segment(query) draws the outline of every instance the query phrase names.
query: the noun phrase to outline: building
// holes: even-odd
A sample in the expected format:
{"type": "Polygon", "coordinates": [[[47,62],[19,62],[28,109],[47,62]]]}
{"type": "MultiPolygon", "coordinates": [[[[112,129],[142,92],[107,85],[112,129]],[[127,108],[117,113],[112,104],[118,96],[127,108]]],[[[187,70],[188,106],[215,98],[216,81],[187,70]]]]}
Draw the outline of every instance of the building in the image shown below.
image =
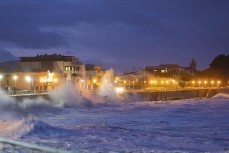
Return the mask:
{"type": "Polygon", "coordinates": [[[153,73],[180,73],[182,71],[182,67],[176,64],[162,64],[158,66],[147,66],[146,65],[145,70],[150,72],[153,73]]]}
{"type": "Polygon", "coordinates": [[[82,77],[82,64],[78,59],[73,56],[66,56],[59,54],[55,54],[49,55],[46,54],[42,55],[38,55],[34,57],[20,57],[21,67],[23,72],[43,72],[58,73],[64,74],[64,81],[67,83],[74,83],[77,81],[77,77],[82,77]]]}
{"type": "Polygon", "coordinates": [[[83,74],[83,65],[78,59],[73,56],[66,56],[59,54],[53,54],[49,55],[45,54],[43,55],[38,55],[34,57],[20,57],[20,62],[16,64],[15,68],[10,70],[1,68],[0,81],[2,88],[25,90],[32,90],[36,91],[47,90],[52,89],[62,84],[68,83],[77,84],[82,76],[83,74]]]}

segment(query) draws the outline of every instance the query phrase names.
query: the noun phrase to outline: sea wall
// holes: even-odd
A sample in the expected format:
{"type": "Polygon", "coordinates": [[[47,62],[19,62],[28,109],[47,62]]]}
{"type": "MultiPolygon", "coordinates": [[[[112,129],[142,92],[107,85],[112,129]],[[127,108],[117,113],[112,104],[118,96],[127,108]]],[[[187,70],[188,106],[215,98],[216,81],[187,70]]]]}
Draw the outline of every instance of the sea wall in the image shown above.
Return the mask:
{"type": "Polygon", "coordinates": [[[43,94],[41,95],[26,95],[12,96],[14,98],[18,101],[21,101],[25,99],[35,99],[40,97],[46,100],[50,100],[50,98],[48,94],[43,94]]]}
{"type": "Polygon", "coordinates": [[[134,93],[141,98],[148,101],[152,101],[169,100],[188,99],[191,98],[208,98],[212,97],[217,94],[220,93],[228,93],[229,95],[229,88],[222,88],[218,89],[199,89],[187,90],[169,91],[141,91],[134,93]]]}
{"type": "MultiPolygon", "coordinates": [[[[196,98],[209,98],[219,93],[225,93],[229,94],[229,88],[221,88],[219,89],[197,89],[170,91],[144,91],[130,92],[126,93],[130,95],[133,94],[134,94],[138,96],[138,97],[147,101],[152,101],[171,100],[185,99],[196,98]]],[[[51,100],[49,94],[43,94],[41,95],[29,95],[11,96],[14,97],[17,101],[21,101],[24,99],[35,99],[39,97],[41,97],[46,100],[51,100]]]]}

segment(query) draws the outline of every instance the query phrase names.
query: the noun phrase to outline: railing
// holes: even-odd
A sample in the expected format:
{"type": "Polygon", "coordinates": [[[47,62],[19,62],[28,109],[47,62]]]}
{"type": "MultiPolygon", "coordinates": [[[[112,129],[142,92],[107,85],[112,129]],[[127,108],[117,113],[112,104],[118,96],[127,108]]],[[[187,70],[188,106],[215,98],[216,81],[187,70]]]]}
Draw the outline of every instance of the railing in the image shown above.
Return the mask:
{"type": "Polygon", "coordinates": [[[12,90],[5,92],[9,95],[14,96],[29,95],[41,95],[46,94],[49,92],[46,90],[12,90]]]}
{"type": "Polygon", "coordinates": [[[17,150],[23,149],[25,149],[20,152],[34,152],[51,153],[71,153],[68,151],[66,151],[54,148],[41,146],[37,145],[24,142],[18,141],[13,140],[4,138],[0,138],[0,143],[4,145],[2,147],[1,145],[0,152],[6,152],[15,153],[19,151],[17,150]],[[11,148],[8,147],[10,146],[11,148]]]}

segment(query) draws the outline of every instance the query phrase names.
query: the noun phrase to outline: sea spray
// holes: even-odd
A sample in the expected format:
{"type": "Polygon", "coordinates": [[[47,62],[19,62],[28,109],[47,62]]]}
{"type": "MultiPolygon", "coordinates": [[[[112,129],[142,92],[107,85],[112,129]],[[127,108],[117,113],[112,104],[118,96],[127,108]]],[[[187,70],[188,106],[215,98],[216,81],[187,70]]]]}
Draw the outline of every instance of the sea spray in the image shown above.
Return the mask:
{"type": "Polygon", "coordinates": [[[63,107],[78,107],[85,106],[87,107],[92,105],[92,103],[88,100],[83,97],[80,93],[80,90],[76,87],[72,85],[68,84],[70,85],[63,85],[49,92],[49,95],[51,99],[51,103],[56,106],[63,107]]]}
{"type": "Polygon", "coordinates": [[[122,101],[122,97],[118,94],[117,93],[115,90],[114,84],[113,83],[114,77],[114,73],[113,69],[109,69],[111,70],[107,70],[104,75],[102,80],[100,89],[98,93],[98,95],[104,97],[104,100],[108,102],[118,102],[122,101]]]}

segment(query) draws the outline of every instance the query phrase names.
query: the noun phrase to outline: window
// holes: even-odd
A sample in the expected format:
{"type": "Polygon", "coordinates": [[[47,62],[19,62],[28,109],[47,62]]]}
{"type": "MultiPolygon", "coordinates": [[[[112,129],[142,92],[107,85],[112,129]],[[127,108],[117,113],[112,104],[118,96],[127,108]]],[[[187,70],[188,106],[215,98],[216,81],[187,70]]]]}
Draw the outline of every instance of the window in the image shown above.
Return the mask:
{"type": "Polygon", "coordinates": [[[65,66],[65,71],[68,71],[68,66],[65,66]]]}

